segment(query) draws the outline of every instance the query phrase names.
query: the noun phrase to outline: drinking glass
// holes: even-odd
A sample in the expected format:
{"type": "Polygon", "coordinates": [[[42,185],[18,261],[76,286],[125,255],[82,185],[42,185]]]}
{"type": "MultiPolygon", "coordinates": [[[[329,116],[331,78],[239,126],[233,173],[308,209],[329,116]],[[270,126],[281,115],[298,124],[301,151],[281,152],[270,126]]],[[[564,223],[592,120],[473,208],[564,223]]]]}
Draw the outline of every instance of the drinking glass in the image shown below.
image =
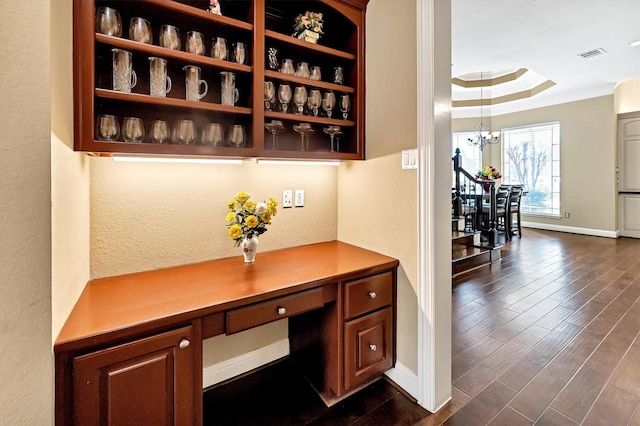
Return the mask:
{"type": "Polygon", "coordinates": [[[332,111],[334,107],[336,102],[336,98],[334,93],[330,91],[324,93],[322,102],[322,106],[327,115],[330,119],[332,115],[332,111]]]}
{"type": "Polygon", "coordinates": [[[244,64],[246,59],[246,47],[244,43],[240,42],[237,42],[232,45],[233,59],[234,61],[239,64],[244,64]]]}
{"type": "Polygon", "coordinates": [[[287,113],[289,101],[291,101],[292,93],[290,86],[287,84],[280,84],[278,88],[278,98],[280,102],[282,111],[287,113]]]}
{"type": "Polygon", "coordinates": [[[301,151],[308,150],[309,148],[309,136],[315,131],[311,127],[310,123],[300,123],[298,124],[294,124],[293,127],[294,131],[295,131],[301,135],[301,151]]]}
{"type": "Polygon", "coordinates": [[[213,146],[222,146],[223,138],[223,131],[222,127],[220,123],[209,123],[203,130],[201,140],[202,145],[213,146]]]}
{"type": "MultiPolygon", "coordinates": [[[[336,135],[340,135],[342,134],[340,126],[331,125],[324,128],[323,129],[324,133],[328,134],[330,137],[330,151],[333,152],[335,151],[334,146],[334,138],[336,135]]],[[[339,152],[339,148],[338,146],[338,150],[339,152]]]]}
{"type": "Polygon", "coordinates": [[[135,72],[132,68],[132,56],[131,52],[122,49],[112,48],[113,56],[113,75],[112,80],[113,86],[113,90],[128,93],[130,93],[132,88],[137,84],[137,76],[135,72]]]}
{"type": "Polygon", "coordinates": [[[318,116],[319,108],[321,106],[322,100],[322,96],[320,91],[316,89],[312,89],[309,94],[308,100],[308,104],[309,108],[313,111],[313,116],[318,116]]]}
{"type": "Polygon", "coordinates": [[[195,143],[196,139],[196,130],[195,123],[191,120],[181,120],[177,122],[176,135],[176,139],[179,144],[186,145],[191,145],[195,143]]]}
{"type": "Polygon", "coordinates": [[[194,31],[187,32],[186,43],[185,49],[189,53],[200,55],[205,55],[205,47],[203,35],[200,32],[194,31]]]}
{"type": "Polygon", "coordinates": [[[96,139],[103,141],[117,141],[120,136],[120,129],[118,119],[115,115],[98,115],[96,122],[95,133],[96,139]]]}
{"type": "Polygon", "coordinates": [[[185,72],[186,94],[186,100],[197,101],[201,99],[207,94],[208,90],[208,85],[206,81],[201,79],[201,69],[197,66],[189,65],[182,68],[185,72]],[[200,87],[203,87],[203,92],[199,91],[200,87]]]}
{"type": "Polygon", "coordinates": [[[341,84],[341,86],[344,82],[344,72],[343,67],[334,67],[334,75],[333,82],[336,84],[341,84]]]}
{"type": "Polygon", "coordinates": [[[165,59],[157,57],[150,57],[150,81],[149,79],[150,87],[150,95],[153,96],[166,97],[166,94],[172,89],[172,83],[170,78],[167,74],[167,63],[165,59]]]}
{"type": "Polygon", "coordinates": [[[348,115],[349,110],[350,112],[351,104],[351,100],[349,95],[344,94],[340,96],[340,109],[343,114],[343,119],[347,121],[348,115]]]}
{"type": "Polygon", "coordinates": [[[214,58],[222,60],[227,60],[228,57],[227,40],[221,37],[214,37],[213,39],[211,55],[214,58]]]}
{"type": "Polygon", "coordinates": [[[166,121],[160,120],[154,120],[151,125],[150,130],[150,138],[151,142],[156,143],[163,144],[168,142],[170,136],[169,127],[166,121]]]}
{"type": "Polygon", "coordinates": [[[279,66],[278,55],[278,51],[277,49],[273,47],[269,47],[267,50],[267,58],[268,68],[271,70],[277,70],[279,66]]]}
{"type": "Polygon", "coordinates": [[[231,72],[224,71],[220,73],[221,75],[221,105],[234,105],[238,101],[239,97],[239,92],[235,85],[235,74],[231,72]]]}
{"type": "Polygon", "coordinates": [[[321,68],[318,66],[313,66],[311,69],[309,78],[313,80],[321,81],[321,68]]]}
{"type": "Polygon", "coordinates": [[[181,50],[181,42],[179,30],[175,26],[169,25],[162,25],[160,31],[160,46],[170,49],[175,50],[181,50]]]}
{"type": "Polygon", "coordinates": [[[277,136],[278,133],[284,130],[284,126],[282,121],[278,120],[272,120],[271,122],[265,123],[265,127],[272,135],[272,149],[277,149],[278,145],[278,141],[277,136]]]}
{"type": "Polygon", "coordinates": [[[122,24],[121,17],[118,11],[109,7],[98,7],[96,13],[96,20],[95,22],[96,32],[110,36],[121,37],[122,33],[122,24]]]}
{"type": "Polygon", "coordinates": [[[298,86],[294,89],[293,100],[296,106],[296,115],[302,115],[303,113],[304,106],[307,100],[307,89],[303,86],[298,86]]]}
{"type": "Polygon", "coordinates": [[[282,62],[281,69],[280,67],[280,72],[284,74],[293,75],[294,73],[294,68],[292,59],[284,59],[282,62]]]}
{"type": "Polygon", "coordinates": [[[304,62],[297,63],[297,67],[294,75],[297,77],[305,78],[309,78],[310,76],[310,72],[309,68],[308,63],[304,62]]]}
{"type": "Polygon", "coordinates": [[[149,44],[153,44],[153,37],[151,29],[151,25],[149,21],[140,17],[131,18],[129,28],[129,38],[134,41],[149,44]]]}
{"type": "Polygon", "coordinates": [[[134,117],[125,117],[123,121],[122,130],[122,134],[124,142],[142,143],[144,136],[144,127],[143,122],[140,118],[134,117]]]}
{"type": "Polygon", "coordinates": [[[270,81],[265,81],[264,84],[264,96],[265,108],[267,111],[271,111],[272,105],[275,101],[275,85],[270,81]]]}
{"type": "Polygon", "coordinates": [[[245,129],[243,125],[232,125],[229,130],[228,141],[229,146],[236,147],[241,147],[245,146],[246,142],[246,133],[245,129]]]}

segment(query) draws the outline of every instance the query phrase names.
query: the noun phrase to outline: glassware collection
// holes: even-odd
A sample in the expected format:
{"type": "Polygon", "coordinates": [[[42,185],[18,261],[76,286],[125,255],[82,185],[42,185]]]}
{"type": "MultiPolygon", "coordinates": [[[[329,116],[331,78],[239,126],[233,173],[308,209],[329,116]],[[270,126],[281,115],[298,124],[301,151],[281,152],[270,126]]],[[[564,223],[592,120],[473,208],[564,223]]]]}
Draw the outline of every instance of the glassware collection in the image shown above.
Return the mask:
{"type": "Polygon", "coordinates": [[[223,124],[214,122],[210,122],[199,128],[195,121],[190,119],[177,120],[173,127],[165,120],[152,120],[147,133],[143,120],[138,117],[124,117],[120,127],[118,116],[102,114],[97,117],[95,131],[96,139],[102,141],[136,143],[172,144],[189,145],[218,146],[244,147],[247,141],[245,125],[235,124],[230,125],[228,131],[228,137],[225,141],[223,124]]]}

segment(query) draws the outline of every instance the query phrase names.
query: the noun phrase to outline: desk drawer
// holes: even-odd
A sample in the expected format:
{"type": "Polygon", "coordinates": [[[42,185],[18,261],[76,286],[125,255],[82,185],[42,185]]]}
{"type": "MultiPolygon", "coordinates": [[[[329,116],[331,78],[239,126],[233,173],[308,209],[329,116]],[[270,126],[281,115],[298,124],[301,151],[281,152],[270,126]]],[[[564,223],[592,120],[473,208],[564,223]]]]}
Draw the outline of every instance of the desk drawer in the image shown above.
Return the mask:
{"type": "Polygon", "coordinates": [[[380,308],[392,304],[393,296],[393,280],[391,271],[376,275],[345,284],[345,318],[349,319],[380,308]]]}
{"type": "Polygon", "coordinates": [[[226,334],[231,334],[275,321],[318,308],[323,306],[323,288],[316,288],[309,290],[260,303],[246,307],[228,311],[226,314],[226,334]]]}

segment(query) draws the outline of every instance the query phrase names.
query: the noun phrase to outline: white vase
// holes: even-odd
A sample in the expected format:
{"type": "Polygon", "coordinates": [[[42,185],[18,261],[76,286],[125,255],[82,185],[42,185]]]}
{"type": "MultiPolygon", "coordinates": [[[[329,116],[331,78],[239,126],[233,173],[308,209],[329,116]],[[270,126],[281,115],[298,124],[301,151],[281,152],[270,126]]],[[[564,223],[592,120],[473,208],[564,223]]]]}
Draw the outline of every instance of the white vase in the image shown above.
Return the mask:
{"type": "Polygon", "coordinates": [[[258,242],[258,238],[255,236],[252,237],[247,239],[247,238],[243,239],[241,245],[242,251],[243,249],[244,261],[246,263],[252,263],[255,261],[255,257],[257,252],[258,242]]]}

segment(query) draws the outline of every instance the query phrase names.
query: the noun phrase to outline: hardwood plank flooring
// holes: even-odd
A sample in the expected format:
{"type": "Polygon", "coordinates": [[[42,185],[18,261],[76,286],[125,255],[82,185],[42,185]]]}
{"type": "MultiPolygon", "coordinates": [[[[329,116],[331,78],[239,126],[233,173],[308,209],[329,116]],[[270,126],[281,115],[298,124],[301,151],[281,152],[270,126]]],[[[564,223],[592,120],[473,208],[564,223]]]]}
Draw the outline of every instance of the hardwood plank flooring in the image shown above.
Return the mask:
{"type": "Polygon", "coordinates": [[[461,425],[466,426],[573,425],[640,426],[640,240],[626,238],[612,239],[529,229],[524,229],[522,237],[505,243],[500,263],[454,278],[452,288],[452,400],[436,413],[424,411],[383,379],[330,408],[326,408],[304,379],[286,359],[243,378],[205,392],[204,399],[205,424],[226,425],[461,425]]]}

